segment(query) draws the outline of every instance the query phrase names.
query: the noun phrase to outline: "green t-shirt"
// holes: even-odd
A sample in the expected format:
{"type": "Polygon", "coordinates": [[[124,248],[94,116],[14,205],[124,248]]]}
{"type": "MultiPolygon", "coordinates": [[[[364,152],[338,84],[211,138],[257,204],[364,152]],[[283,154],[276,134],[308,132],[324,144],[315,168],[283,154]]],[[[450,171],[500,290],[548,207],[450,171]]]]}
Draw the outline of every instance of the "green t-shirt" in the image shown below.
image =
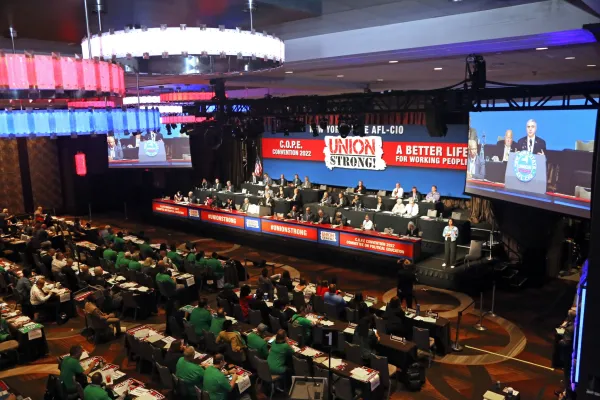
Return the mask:
{"type": "Polygon", "coordinates": [[[141,271],[142,267],[141,263],[139,261],[131,260],[128,265],[129,270],[140,271],[141,271]]]}
{"type": "Polygon", "coordinates": [[[196,253],[189,253],[186,258],[187,261],[193,263],[195,262],[196,253]]]}
{"type": "Polygon", "coordinates": [[[204,308],[195,308],[191,313],[189,322],[193,325],[196,333],[201,336],[203,335],[203,330],[210,330],[212,318],[212,314],[208,310],[204,308]]]}
{"type": "Polygon", "coordinates": [[[125,244],[125,240],[117,236],[115,236],[114,239],[114,246],[117,250],[121,250],[124,248],[125,244]]]}
{"type": "Polygon", "coordinates": [[[219,334],[223,329],[223,324],[226,319],[224,318],[214,317],[211,322],[210,329],[211,332],[216,336],[220,335],[219,334]]]}
{"type": "Polygon", "coordinates": [[[295,324],[304,328],[304,336],[305,342],[309,340],[311,336],[313,324],[310,320],[297,314],[294,314],[290,322],[295,323],[295,324]]]}
{"type": "Polygon", "coordinates": [[[269,351],[268,345],[266,341],[260,336],[252,331],[247,337],[247,342],[248,348],[258,350],[259,356],[265,359],[268,357],[269,351]]]}
{"type": "Polygon", "coordinates": [[[5,319],[4,318],[0,318],[0,342],[4,342],[10,338],[10,333],[8,325],[5,319]]]}
{"type": "Polygon", "coordinates": [[[206,258],[202,258],[199,260],[195,259],[195,266],[199,268],[202,268],[207,266],[207,262],[206,258]]]}
{"type": "Polygon", "coordinates": [[[169,275],[165,274],[158,273],[155,278],[157,283],[160,283],[167,284],[175,286],[175,283],[169,275]]]}
{"type": "Polygon", "coordinates": [[[60,378],[64,383],[67,390],[72,391],[76,389],[74,378],[77,374],[81,374],[85,371],[78,360],[67,355],[63,360],[61,364],[60,374],[60,378]]]}
{"type": "Polygon", "coordinates": [[[116,263],[116,268],[119,269],[126,269],[129,267],[129,263],[132,261],[129,259],[124,257],[119,259],[118,259],[116,263]]]}
{"type": "Polygon", "coordinates": [[[291,347],[288,343],[276,343],[274,342],[271,346],[271,348],[267,358],[268,365],[271,373],[274,374],[281,374],[285,373],[286,367],[291,359],[293,353],[293,349],[291,347]]]}
{"type": "Polygon", "coordinates": [[[103,251],[103,257],[105,260],[109,260],[115,262],[117,259],[117,252],[112,249],[109,248],[103,251]]]}
{"type": "Polygon", "coordinates": [[[182,265],[182,261],[183,261],[182,257],[175,251],[169,251],[167,254],[167,256],[172,262],[178,266],[178,267],[182,265]]]}
{"type": "Polygon", "coordinates": [[[105,390],[101,387],[93,384],[88,384],[84,390],[84,399],[87,400],[112,400],[111,398],[105,390]]]}
{"type": "Polygon", "coordinates": [[[206,265],[211,269],[217,279],[223,278],[224,274],[224,269],[219,259],[211,258],[206,261],[206,265]]]}
{"type": "Polygon", "coordinates": [[[153,249],[150,245],[150,244],[145,242],[140,245],[140,252],[145,255],[153,253],[154,250],[153,249]]]}
{"type": "Polygon", "coordinates": [[[202,389],[203,378],[205,372],[203,367],[194,363],[188,361],[182,356],[178,361],[176,365],[176,377],[184,381],[188,386],[189,392],[195,394],[194,385],[201,389],[202,389]]]}
{"type": "Polygon", "coordinates": [[[210,400],[227,400],[228,394],[232,389],[232,388],[228,379],[222,372],[213,366],[209,366],[204,373],[204,391],[208,392],[210,400]]]}

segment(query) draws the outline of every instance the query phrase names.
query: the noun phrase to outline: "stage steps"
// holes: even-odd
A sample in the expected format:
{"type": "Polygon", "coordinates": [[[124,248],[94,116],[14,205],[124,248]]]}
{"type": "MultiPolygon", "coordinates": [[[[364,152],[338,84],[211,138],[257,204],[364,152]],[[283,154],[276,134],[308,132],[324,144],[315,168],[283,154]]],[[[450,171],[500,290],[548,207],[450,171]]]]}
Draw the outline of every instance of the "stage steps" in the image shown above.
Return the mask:
{"type": "Polygon", "coordinates": [[[528,277],[521,273],[521,269],[522,265],[519,263],[502,262],[495,266],[495,273],[500,277],[499,282],[499,286],[506,289],[515,290],[519,290],[524,288],[527,281],[528,277]]]}

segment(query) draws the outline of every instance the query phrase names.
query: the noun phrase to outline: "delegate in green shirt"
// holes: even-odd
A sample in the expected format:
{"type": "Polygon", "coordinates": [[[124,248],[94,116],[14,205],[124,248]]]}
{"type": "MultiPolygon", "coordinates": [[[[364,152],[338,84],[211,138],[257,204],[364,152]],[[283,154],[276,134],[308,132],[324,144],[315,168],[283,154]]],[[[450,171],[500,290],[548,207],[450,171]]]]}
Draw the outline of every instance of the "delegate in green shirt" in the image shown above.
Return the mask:
{"type": "Polygon", "coordinates": [[[208,392],[210,400],[227,400],[228,395],[232,388],[228,379],[222,372],[213,366],[209,366],[204,373],[204,391],[208,392]]]}
{"type": "Polygon", "coordinates": [[[111,398],[105,390],[101,387],[93,384],[88,384],[84,390],[84,399],[87,400],[112,400],[111,398]]]}
{"type": "Polygon", "coordinates": [[[216,336],[220,335],[219,334],[223,329],[223,324],[226,319],[224,318],[214,317],[211,322],[210,329],[211,332],[216,336]]]}
{"type": "Polygon", "coordinates": [[[10,338],[10,333],[8,325],[5,319],[1,317],[0,322],[0,342],[4,342],[10,338]]]}
{"type": "Polygon", "coordinates": [[[175,251],[170,251],[167,253],[167,257],[175,264],[179,267],[183,264],[183,260],[181,256],[175,251]]]}
{"type": "Polygon", "coordinates": [[[116,262],[117,258],[117,252],[112,249],[109,248],[103,251],[103,257],[105,260],[109,260],[113,262],[116,262]]]}
{"type": "Polygon", "coordinates": [[[131,270],[137,271],[141,271],[142,267],[141,263],[139,261],[131,260],[128,265],[128,269],[131,270]]]}
{"type": "Polygon", "coordinates": [[[304,328],[304,336],[305,342],[308,342],[311,336],[313,324],[310,320],[297,314],[294,314],[291,320],[291,322],[304,328]]]}
{"type": "Polygon", "coordinates": [[[195,253],[189,253],[186,258],[187,261],[191,263],[195,263],[195,259],[196,255],[195,253]]]}
{"type": "Polygon", "coordinates": [[[115,236],[114,239],[114,247],[116,250],[120,250],[124,249],[125,245],[125,240],[117,236],[115,236]]]}
{"type": "Polygon", "coordinates": [[[286,372],[286,367],[291,359],[293,353],[293,349],[291,347],[288,343],[273,343],[267,358],[268,365],[271,373],[274,374],[282,374],[286,372]]]}
{"type": "Polygon", "coordinates": [[[140,245],[140,252],[145,255],[152,254],[154,251],[152,247],[151,247],[149,243],[148,243],[145,242],[140,245]]]}
{"type": "Polygon", "coordinates": [[[76,390],[75,378],[76,374],[83,374],[84,370],[79,361],[76,359],[66,355],[61,364],[60,374],[60,378],[64,383],[67,390],[72,391],[76,390]]]}
{"type": "Polygon", "coordinates": [[[212,314],[208,310],[204,308],[195,308],[192,312],[190,316],[189,322],[194,326],[194,329],[197,335],[203,336],[203,330],[210,330],[212,318],[212,314]]]}
{"type": "Polygon", "coordinates": [[[128,269],[129,265],[129,264],[131,261],[131,260],[124,257],[119,259],[118,259],[116,263],[116,268],[119,269],[128,269]]]}
{"type": "Polygon", "coordinates": [[[168,274],[164,274],[158,273],[155,279],[157,283],[160,283],[167,284],[175,286],[175,282],[172,279],[168,274]]]}
{"type": "Polygon", "coordinates": [[[194,363],[188,361],[182,356],[178,361],[176,365],[176,376],[187,384],[189,393],[193,394],[192,398],[196,398],[196,393],[194,387],[195,386],[202,389],[203,380],[205,372],[203,367],[194,363]]]}
{"type": "Polygon", "coordinates": [[[260,336],[252,331],[247,337],[247,342],[248,348],[253,349],[258,351],[259,356],[265,359],[268,357],[269,351],[268,345],[266,341],[260,336]]]}
{"type": "Polygon", "coordinates": [[[219,259],[211,258],[206,261],[206,265],[211,269],[217,279],[221,279],[224,275],[224,269],[219,259]]]}

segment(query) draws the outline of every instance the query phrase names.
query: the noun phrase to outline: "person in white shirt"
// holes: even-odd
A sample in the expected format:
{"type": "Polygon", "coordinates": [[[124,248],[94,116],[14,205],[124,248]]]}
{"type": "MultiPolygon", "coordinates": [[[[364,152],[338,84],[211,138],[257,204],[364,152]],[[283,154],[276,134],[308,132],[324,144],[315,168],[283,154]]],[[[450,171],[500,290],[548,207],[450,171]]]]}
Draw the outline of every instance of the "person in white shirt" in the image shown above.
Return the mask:
{"type": "Polygon", "coordinates": [[[365,230],[372,230],[374,229],[374,225],[372,221],[370,219],[369,215],[365,215],[365,218],[362,224],[362,229],[365,230]]]}
{"type": "Polygon", "coordinates": [[[264,196],[266,197],[268,193],[271,196],[273,196],[273,192],[267,184],[264,189],[264,196]]]}
{"type": "Polygon", "coordinates": [[[404,191],[400,184],[401,183],[396,183],[396,185],[392,192],[392,193],[391,197],[394,198],[399,199],[403,197],[404,191]]]}
{"type": "Polygon", "coordinates": [[[183,196],[179,190],[174,196],[174,201],[179,202],[183,201],[183,196]]]}
{"type": "Polygon", "coordinates": [[[328,192],[324,192],[323,196],[320,203],[321,206],[327,205],[331,205],[332,200],[328,192]]]}
{"type": "Polygon", "coordinates": [[[302,186],[302,188],[306,189],[310,189],[312,186],[308,176],[305,176],[305,178],[304,182],[302,186]]]}
{"type": "Polygon", "coordinates": [[[427,194],[426,199],[427,202],[438,202],[440,199],[440,194],[437,190],[437,186],[433,185],[430,192],[427,194]]]}
{"type": "Polygon", "coordinates": [[[417,203],[416,205],[412,197],[409,200],[409,204],[405,207],[404,214],[405,217],[414,217],[418,215],[419,211],[419,208],[417,203]]]}
{"type": "Polygon", "coordinates": [[[456,240],[459,234],[458,228],[455,226],[453,226],[453,220],[448,218],[448,226],[445,227],[443,231],[443,236],[445,243],[445,260],[441,267],[446,267],[449,263],[451,266],[451,268],[455,268],[457,243],[456,240]]]}
{"type": "Polygon", "coordinates": [[[45,285],[45,278],[42,276],[40,276],[32,287],[30,294],[30,302],[34,309],[34,312],[40,312],[46,310],[53,312],[57,321],[58,319],[58,312],[60,303],[56,301],[52,301],[53,293],[51,292],[48,294],[44,293],[43,289],[45,285]]]}
{"type": "Polygon", "coordinates": [[[404,214],[405,210],[405,207],[403,203],[401,198],[398,198],[392,210],[393,215],[394,214],[398,214],[399,215],[404,214]]]}
{"type": "Polygon", "coordinates": [[[61,270],[67,263],[63,253],[61,252],[57,252],[51,264],[51,269],[53,274],[56,274],[61,272],[61,270]]]}

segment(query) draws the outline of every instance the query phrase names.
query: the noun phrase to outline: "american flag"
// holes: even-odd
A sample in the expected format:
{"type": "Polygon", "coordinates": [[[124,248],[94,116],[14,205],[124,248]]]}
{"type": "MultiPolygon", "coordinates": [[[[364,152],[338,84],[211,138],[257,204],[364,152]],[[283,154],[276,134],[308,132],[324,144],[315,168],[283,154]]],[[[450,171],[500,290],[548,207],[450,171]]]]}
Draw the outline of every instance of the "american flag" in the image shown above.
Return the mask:
{"type": "Polygon", "coordinates": [[[255,165],[254,172],[256,176],[260,176],[262,173],[262,166],[261,161],[259,156],[257,154],[255,165]]]}

